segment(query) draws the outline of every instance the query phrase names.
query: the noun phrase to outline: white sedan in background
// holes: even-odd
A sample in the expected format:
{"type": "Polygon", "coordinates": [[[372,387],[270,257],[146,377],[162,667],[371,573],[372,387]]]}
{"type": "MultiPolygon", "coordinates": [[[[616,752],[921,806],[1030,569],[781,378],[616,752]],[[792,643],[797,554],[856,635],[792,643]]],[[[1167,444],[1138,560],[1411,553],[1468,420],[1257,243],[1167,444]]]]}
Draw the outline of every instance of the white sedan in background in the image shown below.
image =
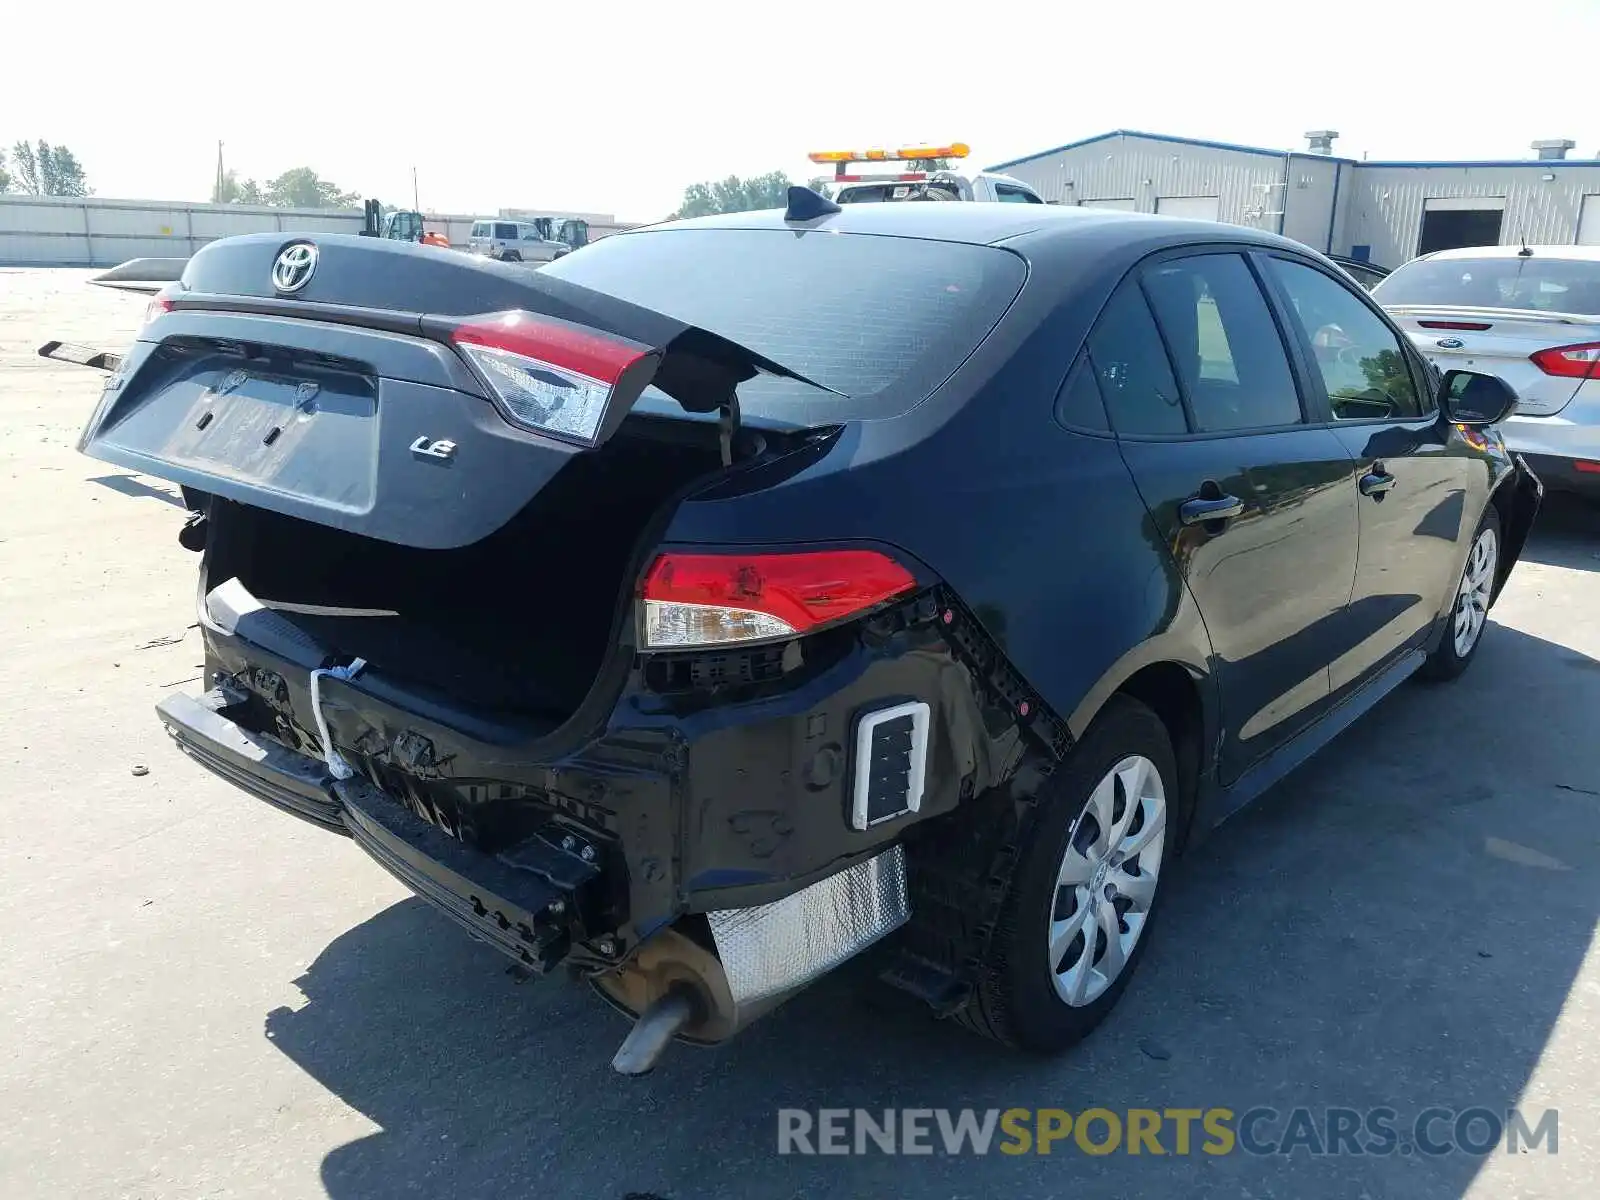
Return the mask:
{"type": "Polygon", "coordinates": [[[1373,298],[1388,310],[1417,346],[1440,370],[1463,369],[1498,375],[1517,392],[1517,411],[1500,426],[1509,449],[1521,453],[1548,488],[1600,497],[1600,246],[1494,246],[1446,250],[1417,258],[1396,269],[1373,289],[1373,298]]]}

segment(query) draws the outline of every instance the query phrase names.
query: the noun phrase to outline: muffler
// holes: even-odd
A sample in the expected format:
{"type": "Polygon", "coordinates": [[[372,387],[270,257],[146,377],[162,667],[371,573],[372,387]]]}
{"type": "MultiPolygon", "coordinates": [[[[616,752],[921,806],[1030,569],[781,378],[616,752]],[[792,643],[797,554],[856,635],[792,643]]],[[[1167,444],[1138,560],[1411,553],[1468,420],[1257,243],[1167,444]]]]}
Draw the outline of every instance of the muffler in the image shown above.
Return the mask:
{"type": "Polygon", "coordinates": [[[772,903],[748,908],[717,910],[706,913],[715,953],[676,929],[664,930],[646,941],[627,964],[593,980],[601,995],[637,1020],[613,1059],[613,1068],[626,1075],[644,1074],[653,1068],[674,1039],[707,1045],[724,1041],[808,985],[902,925],[909,918],[904,851],[895,847],[772,903]]]}

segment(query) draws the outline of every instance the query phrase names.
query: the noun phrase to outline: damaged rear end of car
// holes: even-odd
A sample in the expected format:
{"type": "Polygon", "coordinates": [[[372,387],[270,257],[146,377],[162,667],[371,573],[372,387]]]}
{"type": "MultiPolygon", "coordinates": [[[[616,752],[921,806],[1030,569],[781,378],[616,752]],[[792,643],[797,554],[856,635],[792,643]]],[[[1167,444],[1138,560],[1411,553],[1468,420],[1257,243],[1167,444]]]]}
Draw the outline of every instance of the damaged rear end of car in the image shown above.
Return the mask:
{"type": "Polygon", "coordinates": [[[720,514],[857,454],[846,396],[737,341],[570,280],[368,239],[252,235],[207,246],[153,302],[134,346],[117,360],[79,445],[87,455],[180,484],[193,511],[181,541],[201,554],[198,601],[207,690],[163,698],[158,716],[186,754],[258,798],[353,839],[382,866],[469,931],[539,975],[565,964],[638,1021],[614,1062],[624,1072],[648,1071],[671,1038],[720,1042],[804,985],[907,923],[906,831],[1007,780],[1024,754],[1014,708],[1020,687],[936,573],[903,549],[843,528],[837,541],[803,541],[736,520],[717,538],[680,514],[709,496],[720,514]],[[748,385],[802,398],[774,416],[740,410],[748,385]]]}

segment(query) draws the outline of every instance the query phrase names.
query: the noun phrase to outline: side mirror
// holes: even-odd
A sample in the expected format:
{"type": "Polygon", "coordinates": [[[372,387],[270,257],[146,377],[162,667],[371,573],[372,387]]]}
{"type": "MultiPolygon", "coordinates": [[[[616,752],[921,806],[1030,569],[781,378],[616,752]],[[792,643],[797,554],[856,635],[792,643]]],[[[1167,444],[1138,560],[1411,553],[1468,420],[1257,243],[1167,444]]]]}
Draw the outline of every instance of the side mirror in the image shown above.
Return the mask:
{"type": "Polygon", "coordinates": [[[1502,421],[1513,412],[1518,398],[1510,386],[1497,376],[1462,370],[1453,370],[1445,373],[1439,393],[1439,407],[1445,418],[1454,423],[1474,427],[1488,426],[1502,421]]]}

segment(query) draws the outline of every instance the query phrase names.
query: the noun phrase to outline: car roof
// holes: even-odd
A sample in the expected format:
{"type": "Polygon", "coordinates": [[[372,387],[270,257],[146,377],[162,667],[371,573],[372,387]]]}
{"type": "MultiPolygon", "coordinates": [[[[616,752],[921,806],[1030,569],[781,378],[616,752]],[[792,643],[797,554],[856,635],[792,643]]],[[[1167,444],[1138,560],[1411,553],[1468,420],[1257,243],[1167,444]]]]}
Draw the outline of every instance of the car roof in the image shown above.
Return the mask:
{"type": "Polygon", "coordinates": [[[1516,257],[1538,257],[1588,261],[1600,261],[1600,245],[1538,245],[1525,247],[1521,244],[1457,248],[1443,250],[1424,256],[1427,260],[1470,259],[1516,257]]]}
{"type": "Polygon", "coordinates": [[[624,234],[690,229],[813,229],[844,233],[908,237],[974,244],[1017,243],[1019,249],[1034,241],[1054,243],[1067,240],[1087,244],[1155,247],[1190,242],[1238,241],[1308,253],[1302,244],[1259,230],[1209,221],[1088,207],[967,202],[844,205],[840,212],[808,222],[786,222],[780,209],[702,217],[642,227],[624,234]]]}

